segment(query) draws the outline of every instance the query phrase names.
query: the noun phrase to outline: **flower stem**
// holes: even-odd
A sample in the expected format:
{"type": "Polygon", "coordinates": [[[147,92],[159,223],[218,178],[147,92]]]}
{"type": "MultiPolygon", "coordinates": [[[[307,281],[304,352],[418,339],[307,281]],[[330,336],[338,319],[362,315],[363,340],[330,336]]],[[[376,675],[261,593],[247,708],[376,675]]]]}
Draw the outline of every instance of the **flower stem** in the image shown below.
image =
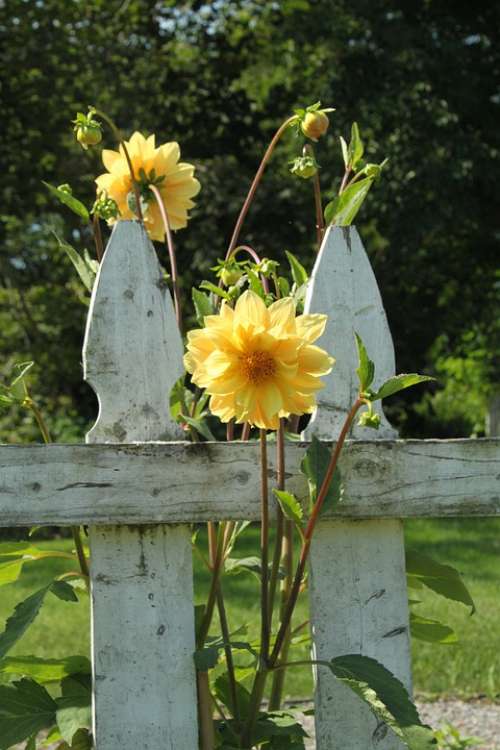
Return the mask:
{"type": "Polygon", "coordinates": [[[339,189],[339,195],[342,193],[347,185],[348,180],[352,170],[351,167],[347,167],[345,172],[339,189]]]}
{"type": "Polygon", "coordinates": [[[287,632],[299,593],[312,540],[312,536],[338,462],[340,455],[354,418],[357,412],[364,402],[359,396],[352,406],[347,416],[331,456],[329,464],[319,491],[304,534],[304,539],[297,568],[283,618],[276,638],[273,650],[269,658],[269,667],[273,668],[275,666],[286,638],[287,632]]]}
{"type": "Polygon", "coordinates": [[[214,525],[211,521],[208,526],[210,555],[212,568],[212,578],[204,616],[197,634],[197,647],[202,648],[205,642],[211,624],[216,601],[220,575],[223,564],[224,556],[223,542],[224,535],[221,523],[217,533],[217,542],[214,541],[215,529],[214,525]]]}
{"type": "MultiPolygon", "coordinates": [[[[322,242],[325,229],[323,215],[320,180],[318,171],[317,170],[313,178],[313,189],[315,206],[316,220],[316,234],[318,249],[320,248],[322,242]]],[[[311,144],[306,144],[303,149],[304,155],[310,155],[314,160],[314,150],[311,144]]]]}
{"type": "Polygon", "coordinates": [[[94,238],[96,252],[96,256],[99,263],[101,262],[104,254],[102,235],[101,231],[99,218],[97,214],[94,214],[92,226],[94,238]]]}
{"type": "Polygon", "coordinates": [[[269,583],[268,579],[269,575],[268,563],[269,541],[269,509],[267,461],[267,435],[266,430],[261,428],[260,433],[261,488],[261,534],[260,541],[261,563],[261,645],[260,652],[261,662],[266,663],[268,658],[270,636],[269,617],[269,583]]]}
{"type": "Polygon", "coordinates": [[[169,256],[175,308],[176,318],[179,329],[182,335],[183,331],[180,290],[178,283],[178,277],[175,248],[173,241],[170,225],[162,197],[158,189],[155,185],[149,185],[150,189],[153,193],[157,201],[163,222],[165,231],[166,245],[169,256]]]}
{"type": "Polygon", "coordinates": [[[243,224],[251,204],[265,168],[278,142],[286,130],[292,123],[296,121],[297,117],[295,115],[290,117],[282,123],[274,135],[264,155],[250,187],[250,188],[235,225],[226,256],[226,259],[229,258],[234,248],[236,247],[243,224]]]}
{"type": "Polygon", "coordinates": [[[125,140],[122,133],[110,117],[100,110],[94,108],[95,113],[104,120],[108,124],[120,146],[123,148],[123,152],[125,156],[131,177],[138,217],[141,222],[143,222],[143,217],[140,199],[140,193],[137,181],[135,175],[132,162],[127,148],[125,144],[125,140]]]}
{"type": "Polygon", "coordinates": [[[269,651],[270,632],[269,619],[268,551],[269,539],[269,510],[268,487],[267,436],[266,430],[261,428],[259,432],[260,437],[261,489],[261,540],[260,544],[261,550],[261,636],[259,664],[254,681],[251,695],[247,721],[242,738],[242,744],[244,748],[250,747],[253,730],[261,705],[268,673],[267,663],[269,651]]]}
{"type": "MultiPolygon", "coordinates": [[[[284,517],[280,506],[278,504],[277,509],[277,521],[274,550],[269,587],[269,626],[272,630],[272,619],[274,602],[277,583],[282,552],[282,546],[284,527],[284,517]]],[[[277,490],[285,490],[285,466],[284,443],[284,419],[281,417],[277,437],[277,490]]]]}
{"type": "Polygon", "coordinates": [[[199,721],[200,750],[214,750],[215,746],[215,738],[212,711],[212,700],[210,692],[209,683],[208,672],[197,672],[198,715],[199,721]]]}

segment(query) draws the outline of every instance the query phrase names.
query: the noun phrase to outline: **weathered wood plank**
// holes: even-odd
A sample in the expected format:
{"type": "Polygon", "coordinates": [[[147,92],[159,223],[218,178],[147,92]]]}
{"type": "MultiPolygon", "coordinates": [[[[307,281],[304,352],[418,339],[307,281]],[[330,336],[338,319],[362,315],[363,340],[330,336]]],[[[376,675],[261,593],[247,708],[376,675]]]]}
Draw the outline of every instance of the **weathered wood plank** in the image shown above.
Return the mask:
{"type": "MultiPolygon", "coordinates": [[[[371,656],[389,668],[409,687],[411,682],[408,609],[404,563],[404,535],[401,521],[371,520],[354,523],[321,521],[312,544],[310,565],[311,573],[310,598],[314,649],[318,659],[325,660],[347,653],[357,653],[371,656]],[[386,636],[394,632],[398,637],[386,636]]],[[[337,439],[346,416],[359,391],[357,374],[358,358],[354,332],[360,335],[375,366],[374,389],[396,373],[393,343],[376,280],[356,228],[329,228],[326,234],[312,273],[305,306],[305,312],[322,312],[328,315],[327,328],[319,343],[337,357],[337,365],[326,379],[326,388],[319,394],[318,408],[305,433],[306,438],[313,434],[322,439],[337,439]]],[[[369,750],[376,739],[379,750],[401,750],[402,745],[384,726],[378,727],[366,705],[348,690],[326,669],[317,673],[315,719],[318,750],[369,750]]],[[[378,401],[376,408],[382,420],[377,434],[356,425],[351,428],[351,437],[370,439],[396,437],[396,432],[388,422],[378,401]]],[[[383,480],[377,484],[372,483],[371,462],[358,462],[358,473],[369,475],[370,501],[383,505],[384,496],[377,501],[377,491],[383,493],[383,480]]]]}
{"type": "MultiPolygon", "coordinates": [[[[98,524],[134,524],[200,522],[208,520],[238,519],[259,520],[258,447],[256,443],[153,443],[129,445],[0,445],[0,526],[98,524]]],[[[344,499],[335,515],[342,518],[394,518],[460,516],[500,516],[500,438],[472,440],[348,441],[341,462],[345,490],[344,499]]],[[[298,468],[306,447],[302,444],[287,444],[287,486],[303,498],[307,486],[298,468]]],[[[275,478],[274,457],[269,453],[271,481],[275,478]]]]}
{"type": "MultiPolygon", "coordinates": [[[[319,526],[315,540],[315,550],[311,563],[311,615],[315,653],[319,659],[328,659],[345,654],[359,653],[375,658],[403,680],[407,689],[411,689],[409,632],[408,627],[408,600],[406,584],[402,521],[385,521],[344,521],[324,522],[319,526]]],[[[316,726],[318,747],[330,750],[367,750],[373,747],[395,750],[401,748],[401,744],[384,725],[379,725],[374,716],[352,691],[333,678],[327,669],[320,667],[316,671],[316,713],[321,719],[316,726]]]]}
{"type": "MultiPolygon", "coordinates": [[[[191,540],[188,526],[90,526],[92,605],[93,714],[95,746],[101,750],[159,750],[192,750],[197,744],[196,692],[193,653],[195,647],[191,540]]],[[[153,247],[143,227],[135,222],[117,222],[108,245],[92,295],[84,347],[85,377],[97,393],[100,408],[97,422],[87,437],[87,443],[176,438],[181,434],[169,414],[169,392],[182,373],[182,342],[175,320],[172,302],[153,247]]],[[[147,506],[150,499],[139,481],[134,488],[134,501],[139,508],[147,506]]],[[[121,505],[131,501],[130,488],[122,487],[114,500],[121,505]]],[[[78,466],[74,465],[68,476],[69,486],[78,487],[78,466]]],[[[94,481],[98,498],[104,488],[94,481]]]]}

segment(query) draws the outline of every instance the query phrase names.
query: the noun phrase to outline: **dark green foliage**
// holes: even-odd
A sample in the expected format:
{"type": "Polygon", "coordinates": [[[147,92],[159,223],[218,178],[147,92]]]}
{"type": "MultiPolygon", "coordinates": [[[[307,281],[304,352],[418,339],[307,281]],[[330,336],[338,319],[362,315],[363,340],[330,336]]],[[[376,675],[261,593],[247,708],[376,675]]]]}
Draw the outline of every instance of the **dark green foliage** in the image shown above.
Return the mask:
{"type": "MultiPolygon", "coordinates": [[[[390,157],[382,178],[369,193],[356,219],[373,262],[395,340],[399,370],[432,372],[431,351],[438,335],[442,361],[465,357],[461,341],[469,332],[498,352],[498,230],[499,96],[493,72],[499,65],[498,20],[495,3],[384,3],[296,0],[274,3],[240,0],[229,3],[149,3],[144,0],[74,3],[55,0],[34,3],[12,0],[0,9],[0,33],[2,102],[0,272],[0,376],[9,379],[13,363],[31,358],[37,363],[33,384],[56,440],[79,440],[96,412],[95,398],[81,380],[80,354],[85,312],[82,287],[48,227],[81,250],[93,247],[88,225],[64,206],[59,206],[41,181],[56,185],[67,182],[88,210],[94,201],[93,178],[102,171],[97,149],[85,151],[74,141],[71,120],[91,103],[109,112],[125,131],[155,132],[160,141],[179,140],[184,158],[195,163],[203,186],[189,228],[177,234],[185,313],[196,324],[189,289],[206,277],[217,258],[224,256],[234,221],[261,155],[275,128],[294,108],[318,101],[336,107],[327,136],[316,145],[325,204],[335,196],[343,168],[339,135],[349,141],[352,121],[359,123],[367,163],[390,157]]],[[[288,174],[288,161],[300,153],[303,142],[290,132],[271,161],[240,238],[256,247],[260,254],[282,260],[288,247],[310,271],[313,262],[315,238],[311,185],[288,174]]],[[[396,397],[388,412],[408,434],[446,435],[450,429],[444,421],[451,408],[417,390],[396,397]],[[425,399],[426,409],[402,413],[402,404],[420,404],[425,399]]],[[[16,407],[0,415],[0,439],[11,442],[38,439],[30,417],[16,407]]],[[[458,398],[454,407],[455,433],[466,434],[481,425],[485,403],[458,398]]],[[[498,361],[491,357],[472,386],[483,395],[498,378],[498,361]]],[[[115,147],[108,129],[104,130],[103,146],[115,147]]]]}

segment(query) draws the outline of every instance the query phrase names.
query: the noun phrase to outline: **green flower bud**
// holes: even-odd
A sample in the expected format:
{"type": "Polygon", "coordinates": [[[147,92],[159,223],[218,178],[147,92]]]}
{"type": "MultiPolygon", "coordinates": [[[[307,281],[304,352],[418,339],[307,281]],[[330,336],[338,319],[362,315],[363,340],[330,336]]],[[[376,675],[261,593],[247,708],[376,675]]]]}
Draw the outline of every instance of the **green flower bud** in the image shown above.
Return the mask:
{"type": "Polygon", "coordinates": [[[380,417],[377,413],[371,412],[369,410],[362,413],[359,418],[358,423],[359,426],[367,427],[379,430],[378,429],[381,421],[380,417]]]}
{"type": "Polygon", "coordinates": [[[91,213],[106,221],[110,221],[119,217],[120,213],[118,206],[114,199],[109,197],[106,191],[102,191],[98,195],[92,208],[91,213]]]}
{"type": "Polygon", "coordinates": [[[290,169],[290,172],[295,175],[304,179],[308,179],[316,174],[319,166],[313,156],[301,156],[295,158],[290,169]]]}
{"type": "Polygon", "coordinates": [[[93,119],[93,112],[92,108],[87,115],[80,112],[77,115],[76,119],[73,121],[75,125],[74,130],[76,134],[77,141],[81,144],[84,149],[87,150],[89,146],[94,146],[101,142],[102,138],[102,132],[100,123],[93,119]]]}
{"type": "Polygon", "coordinates": [[[243,275],[243,271],[236,266],[231,267],[233,268],[227,267],[223,269],[220,274],[221,279],[223,284],[227,287],[235,285],[243,275]]]}

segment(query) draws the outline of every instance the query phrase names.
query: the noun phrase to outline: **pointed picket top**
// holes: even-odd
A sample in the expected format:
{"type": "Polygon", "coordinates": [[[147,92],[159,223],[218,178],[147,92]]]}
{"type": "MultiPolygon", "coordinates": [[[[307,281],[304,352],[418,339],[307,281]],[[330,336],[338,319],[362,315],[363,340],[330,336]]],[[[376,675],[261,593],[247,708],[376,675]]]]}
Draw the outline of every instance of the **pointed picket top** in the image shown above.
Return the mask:
{"type": "Polygon", "coordinates": [[[84,344],[84,376],[98,396],[100,410],[96,423],[87,436],[88,442],[130,442],[136,440],[182,439],[182,432],[171,418],[169,408],[169,392],[176,381],[183,373],[182,355],[183,347],[168,287],[153,247],[142,225],[134,221],[120,221],[115,225],[96,280],[91,301],[84,344]]]}
{"type": "MultiPolygon", "coordinates": [[[[354,227],[331,227],[327,230],[310,279],[305,305],[305,312],[328,314],[328,322],[325,332],[317,343],[336,358],[336,363],[331,374],[325,378],[325,388],[318,394],[318,408],[305,432],[307,439],[314,435],[324,440],[334,439],[339,433],[345,417],[358,392],[358,382],[356,372],[358,361],[354,332],[358,333],[364,341],[368,354],[375,364],[374,389],[395,373],[395,358],[392,338],[375,277],[358,233],[354,227]]],[[[381,416],[381,425],[374,438],[397,438],[397,433],[387,420],[378,401],[374,408],[381,416]]],[[[367,439],[368,429],[354,426],[351,437],[367,439]]]]}

